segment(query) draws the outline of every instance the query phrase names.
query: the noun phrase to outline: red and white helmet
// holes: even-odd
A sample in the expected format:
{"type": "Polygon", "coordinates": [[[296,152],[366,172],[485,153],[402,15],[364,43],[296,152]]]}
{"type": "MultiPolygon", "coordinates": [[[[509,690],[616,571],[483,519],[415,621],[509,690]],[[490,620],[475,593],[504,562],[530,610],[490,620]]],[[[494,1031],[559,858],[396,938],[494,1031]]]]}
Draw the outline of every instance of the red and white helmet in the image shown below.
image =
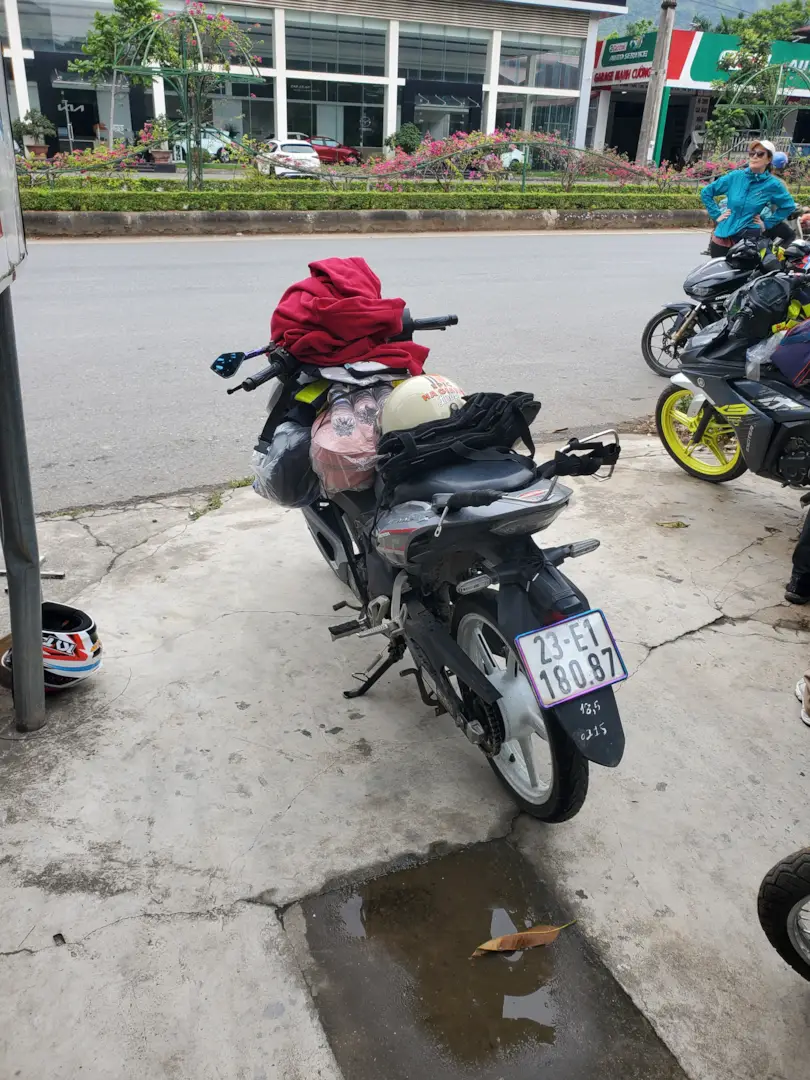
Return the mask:
{"type": "MultiPolygon", "coordinates": [[[[101,655],[102,650],[94,620],[86,613],[78,609],[51,602],[43,602],[42,607],[42,648],[45,686],[46,692],[54,692],[68,688],[88,678],[99,670],[102,664],[101,655]]],[[[0,682],[11,689],[13,671],[12,648],[8,648],[0,658],[0,682]]]]}

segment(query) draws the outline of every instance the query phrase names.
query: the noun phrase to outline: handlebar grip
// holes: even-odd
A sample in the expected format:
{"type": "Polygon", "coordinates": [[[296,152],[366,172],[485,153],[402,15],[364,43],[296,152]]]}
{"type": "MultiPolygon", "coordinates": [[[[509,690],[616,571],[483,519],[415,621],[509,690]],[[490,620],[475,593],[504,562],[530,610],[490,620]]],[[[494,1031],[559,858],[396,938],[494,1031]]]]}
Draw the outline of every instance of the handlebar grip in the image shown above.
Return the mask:
{"type": "Polygon", "coordinates": [[[231,394],[241,390],[251,392],[268,381],[281,375],[285,369],[283,364],[276,362],[272,362],[268,367],[245,379],[242,383],[235,387],[227,389],[227,393],[231,394]]]}
{"type": "Polygon", "coordinates": [[[447,327],[457,325],[459,321],[458,316],[454,315],[445,315],[441,316],[411,320],[410,329],[414,332],[419,331],[440,330],[444,331],[447,327]]]}
{"type": "Polygon", "coordinates": [[[489,505],[502,497],[503,492],[492,489],[482,489],[478,491],[470,491],[451,494],[443,494],[435,495],[432,500],[432,508],[437,512],[445,511],[450,512],[469,507],[489,505]]]}

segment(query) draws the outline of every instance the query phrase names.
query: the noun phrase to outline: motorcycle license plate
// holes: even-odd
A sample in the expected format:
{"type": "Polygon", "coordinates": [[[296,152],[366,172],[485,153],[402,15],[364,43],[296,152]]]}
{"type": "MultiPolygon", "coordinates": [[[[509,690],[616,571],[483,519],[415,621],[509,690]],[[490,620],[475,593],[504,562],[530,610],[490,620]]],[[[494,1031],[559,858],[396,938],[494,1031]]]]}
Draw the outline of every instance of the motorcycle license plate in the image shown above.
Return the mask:
{"type": "Polygon", "coordinates": [[[627,679],[628,673],[618,648],[603,613],[598,610],[592,610],[552,625],[519,635],[515,642],[539,702],[543,707],[550,708],[627,679]]]}

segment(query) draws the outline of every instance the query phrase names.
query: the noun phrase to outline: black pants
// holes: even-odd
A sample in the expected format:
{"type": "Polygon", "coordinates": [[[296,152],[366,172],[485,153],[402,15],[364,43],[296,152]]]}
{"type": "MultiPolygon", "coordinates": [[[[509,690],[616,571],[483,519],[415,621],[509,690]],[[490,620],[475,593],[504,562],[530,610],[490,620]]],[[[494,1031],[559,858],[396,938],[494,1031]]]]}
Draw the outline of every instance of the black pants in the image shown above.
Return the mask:
{"type": "Polygon", "coordinates": [[[799,574],[807,577],[808,586],[810,583],[810,511],[805,518],[801,532],[793,554],[793,567],[795,572],[799,574]]]}

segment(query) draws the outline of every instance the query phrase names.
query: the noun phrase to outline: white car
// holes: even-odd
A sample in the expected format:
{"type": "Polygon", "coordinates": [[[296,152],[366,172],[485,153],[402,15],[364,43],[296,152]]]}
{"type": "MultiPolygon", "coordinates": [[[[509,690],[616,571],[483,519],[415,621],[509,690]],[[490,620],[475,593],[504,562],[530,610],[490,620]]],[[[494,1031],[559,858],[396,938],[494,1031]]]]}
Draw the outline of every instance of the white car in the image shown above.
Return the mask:
{"type": "Polygon", "coordinates": [[[267,176],[274,169],[277,178],[295,178],[319,171],[322,163],[310,142],[289,139],[281,142],[275,140],[268,142],[266,152],[257,157],[257,169],[267,176]],[[285,161],[298,168],[285,168],[285,161]]]}
{"type": "MultiPolygon", "coordinates": [[[[238,145],[224,132],[210,126],[202,127],[200,142],[202,149],[208,152],[212,160],[227,163],[238,145]]],[[[186,155],[186,146],[181,129],[175,136],[172,148],[174,162],[184,162],[186,155]]]]}

